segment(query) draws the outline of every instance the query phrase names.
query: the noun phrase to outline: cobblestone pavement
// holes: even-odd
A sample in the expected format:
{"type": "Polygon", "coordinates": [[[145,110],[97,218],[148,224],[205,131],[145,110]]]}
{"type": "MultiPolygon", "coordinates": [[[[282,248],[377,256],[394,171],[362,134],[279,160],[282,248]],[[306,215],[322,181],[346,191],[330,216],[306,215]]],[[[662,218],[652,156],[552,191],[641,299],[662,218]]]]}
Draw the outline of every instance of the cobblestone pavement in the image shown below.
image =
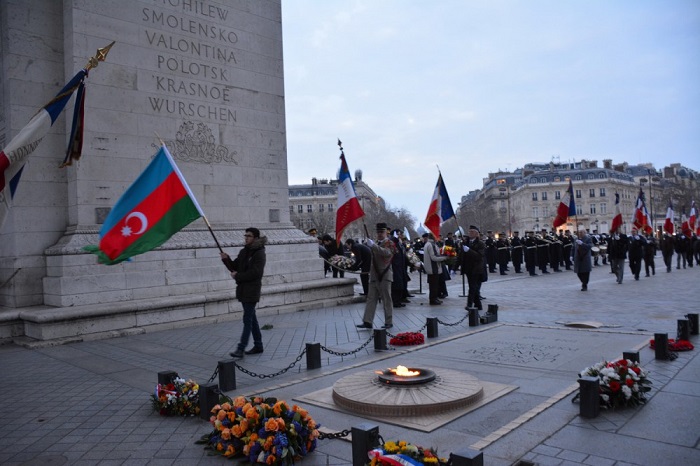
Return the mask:
{"type": "MultiPolygon", "coordinates": [[[[289,400],[332,386],[335,381],[356,371],[389,367],[407,359],[425,366],[445,367],[470,373],[485,381],[516,386],[515,390],[430,432],[422,432],[375,420],[385,441],[398,438],[437,448],[441,456],[467,448],[483,450],[485,465],[539,464],[639,465],[700,464],[700,362],[695,351],[679,353],[676,360],[656,360],[648,344],[656,332],[676,338],[677,320],[700,311],[698,301],[699,267],[657,273],[636,281],[627,271],[624,284],[618,285],[606,266],[594,268],[587,292],[582,292],[576,275],[569,271],[532,277],[525,274],[491,275],[483,287],[484,305],[498,305],[498,322],[469,328],[461,275],[448,282],[449,295],[441,306],[428,306],[425,278],[413,273],[410,284],[415,296],[405,308],[395,309],[393,333],[424,330],[428,316],[439,318],[438,336],[417,347],[393,347],[377,351],[369,340],[373,333],[354,328],[361,321],[363,303],[263,317],[259,321],[273,328],[263,331],[265,353],[245,358],[237,364],[258,377],[236,370],[236,388],[227,395],[263,394],[289,400]],[[653,382],[649,402],[641,407],[600,413],[594,420],[579,417],[579,404],[572,403],[578,372],[588,365],[620,356],[625,350],[637,350],[653,382]],[[309,371],[304,356],[294,363],[310,342],[322,344],[322,368],[309,371]],[[568,327],[564,325],[584,322],[596,328],[568,327]]],[[[4,400],[0,430],[0,464],[103,465],[224,464],[224,458],[209,456],[195,441],[210,430],[210,424],[198,418],[165,418],[151,411],[150,398],[160,371],[170,370],[203,383],[212,377],[218,361],[226,360],[236,344],[242,323],[235,321],[211,325],[200,325],[118,338],[46,347],[0,346],[0,373],[4,378],[4,400]]],[[[320,440],[318,450],[299,463],[303,465],[351,465],[351,442],[342,439],[320,440]]],[[[359,415],[315,406],[305,406],[325,428],[337,432],[367,421],[359,415]]],[[[383,324],[381,307],[375,320],[375,328],[383,324]]]]}

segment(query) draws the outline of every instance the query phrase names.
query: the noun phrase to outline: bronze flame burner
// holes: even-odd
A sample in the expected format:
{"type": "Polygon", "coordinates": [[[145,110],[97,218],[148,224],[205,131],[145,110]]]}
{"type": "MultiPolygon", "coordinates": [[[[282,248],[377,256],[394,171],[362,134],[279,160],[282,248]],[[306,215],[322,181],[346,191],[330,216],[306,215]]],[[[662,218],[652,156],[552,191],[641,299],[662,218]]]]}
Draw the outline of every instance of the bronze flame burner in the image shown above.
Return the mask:
{"type": "Polygon", "coordinates": [[[435,372],[429,369],[413,368],[407,368],[411,371],[418,372],[418,375],[408,376],[399,376],[392,372],[392,369],[388,369],[378,373],[378,378],[380,382],[390,385],[415,385],[424,384],[435,380],[436,376],[435,372]]]}

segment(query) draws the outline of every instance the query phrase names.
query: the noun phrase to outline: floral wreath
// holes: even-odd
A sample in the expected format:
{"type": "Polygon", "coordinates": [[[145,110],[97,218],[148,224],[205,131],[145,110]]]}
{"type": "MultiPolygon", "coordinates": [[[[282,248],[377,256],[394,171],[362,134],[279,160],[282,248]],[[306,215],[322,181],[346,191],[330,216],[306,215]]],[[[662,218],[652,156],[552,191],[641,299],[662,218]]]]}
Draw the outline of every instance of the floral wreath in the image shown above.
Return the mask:
{"type": "Polygon", "coordinates": [[[426,465],[448,465],[448,459],[439,457],[435,448],[426,448],[407,443],[406,441],[390,441],[385,443],[379,448],[371,450],[368,454],[370,459],[369,466],[389,465],[391,466],[426,465]]]}
{"type": "Polygon", "coordinates": [[[631,360],[621,359],[613,362],[603,361],[585,369],[579,373],[579,377],[598,377],[599,385],[600,406],[606,408],[611,408],[629,406],[637,406],[646,402],[645,393],[651,390],[647,372],[643,370],[639,364],[631,360]]]}
{"type": "Polygon", "coordinates": [[[151,395],[153,411],[157,411],[164,416],[174,415],[187,416],[195,416],[200,413],[199,400],[199,386],[196,382],[178,377],[174,377],[172,384],[157,384],[154,393],[151,395]]]}
{"type": "Polygon", "coordinates": [[[233,399],[222,395],[223,402],[213,407],[210,422],[215,429],[205,436],[195,443],[207,445],[204,448],[228,458],[242,457],[253,463],[261,463],[269,465],[291,465],[315,449],[319,435],[316,423],[306,410],[296,405],[290,407],[285,401],[269,398],[264,399],[260,397],[247,398],[240,396],[233,399]]]}
{"type": "Polygon", "coordinates": [[[391,338],[389,344],[395,346],[407,346],[423,344],[425,342],[424,335],[418,332],[403,332],[405,333],[400,333],[395,336],[391,338]]]}
{"type": "Polygon", "coordinates": [[[323,259],[332,266],[342,270],[346,272],[359,273],[351,270],[349,270],[355,263],[354,259],[346,256],[340,255],[334,255],[327,260],[323,259]]]}
{"type": "MultiPolygon", "coordinates": [[[[694,345],[690,341],[681,339],[676,340],[672,339],[668,339],[668,351],[690,351],[694,349],[694,345]]],[[[655,350],[655,339],[650,339],[650,348],[655,350]]]]}

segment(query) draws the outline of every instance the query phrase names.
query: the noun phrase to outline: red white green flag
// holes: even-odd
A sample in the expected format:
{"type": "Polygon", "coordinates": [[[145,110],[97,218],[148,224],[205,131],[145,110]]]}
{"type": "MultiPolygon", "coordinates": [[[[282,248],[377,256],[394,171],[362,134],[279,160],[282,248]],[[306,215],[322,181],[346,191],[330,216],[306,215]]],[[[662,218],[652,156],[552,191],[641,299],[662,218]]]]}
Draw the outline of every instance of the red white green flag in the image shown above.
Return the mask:
{"type": "Polygon", "coordinates": [[[194,196],[166,147],[162,146],[151,163],[115,204],[101,229],[99,246],[92,245],[84,247],[84,250],[97,254],[99,262],[108,265],[113,265],[128,259],[133,256],[147,252],[163,244],[172,236],[190,223],[204,215],[194,196]]]}

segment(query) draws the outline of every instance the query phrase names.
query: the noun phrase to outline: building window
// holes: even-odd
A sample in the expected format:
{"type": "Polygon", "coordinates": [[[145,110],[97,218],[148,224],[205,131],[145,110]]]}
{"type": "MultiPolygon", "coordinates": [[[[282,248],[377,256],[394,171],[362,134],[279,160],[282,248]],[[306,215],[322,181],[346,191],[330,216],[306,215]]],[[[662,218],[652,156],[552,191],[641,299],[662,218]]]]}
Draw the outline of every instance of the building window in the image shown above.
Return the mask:
{"type": "Polygon", "coordinates": [[[309,204],[308,206],[307,204],[307,211],[308,213],[312,213],[313,211],[313,205],[309,204]]]}
{"type": "Polygon", "coordinates": [[[593,202],[590,206],[590,214],[596,214],[596,204],[594,203],[593,202]]]}
{"type": "Polygon", "coordinates": [[[601,197],[605,197],[606,195],[606,188],[602,187],[599,191],[599,196],[601,197]]]}
{"type": "Polygon", "coordinates": [[[289,206],[290,215],[294,213],[294,206],[292,205],[289,206]]]}
{"type": "Polygon", "coordinates": [[[555,191],[555,200],[560,200],[561,198],[561,192],[559,191],[555,191]]]}
{"type": "Polygon", "coordinates": [[[298,205],[297,208],[297,212],[301,214],[302,212],[303,214],[303,205],[298,205]]]}
{"type": "Polygon", "coordinates": [[[593,188],[589,189],[589,197],[595,197],[595,190],[596,189],[593,188]]]}
{"type": "Polygon", "coordinates": [[[576,207],[576,214],[578,215],[582,215],[583,213],[582,206],[581,204],[577,204],[576,207]]]}
{"type": "Polygon", "coordinates": [[[549,213],[548,210],[548,206],[543,206],[542,211],[543,218],[544,217],[548,217],[549,213]]]}
{"type": "Polygon", "coordinates": [[[588,179],[594,179],[595,177],[596,176],[592,173],[589,173],[587,176],[588,179]]]}
{"type": "Polygon", "coordinates": [[[504,209],[506,207],[505,202],[506,201],[502,200],[501,199],[500,204],[501,209],[504,209]]]}
{"type": "Polygon", "coordinates": [[[328,212],[333,212],[334,207],[333,204],[329,203],[327,206],[328,208],[328,212]]]}
{"type": "Polygon", "coordinates": [[[541,199],[544,201],[548,200],[547,199],[547,192],[542,192],[541,195],[541,199]]]}
{"type": "Polygon", "coordinates": [[[537,192],[533,192],[532,195],[532,200],[537,202],[538,198],[537,192]]]}
{"type": "Polygon", "coordinates": [[[558,176],[555,176],[553,180],[555,182],[560,182],[561,180],[562,179],[558,176]]]}
{"type": "Polygon", "coordinates": [[[607,207],[606,203],[601,203],[600,206],[600,214],[606,214],[607,212],[607,207]]]}
{"type": "Polygon", "coordinates": [[[582,176],[579,174],[577,175],[576,175],[574,179],[576,180],[580,180],[578,181],[582,180],[582,176]]]}
{"type": "Polygon", "coordinates": [[[530,180],[530,183],[534,183],[533,184],[537,183],[537,179],[534,177],[533,176],[530,180]]]}
{"type": "Polygon", "coordinates": [[[504,179],[498,179],[497,182],[498,185],[505,184],[506,182],[506,180],[504,179]]]}
{"type": "Polygon", "coordinates": [[[579,189],[578,188],[575,192],[575,196],[578,200],[579,199],[582,197],[582,191],[579,189]]]}
{"type": "Polygon", "coordinates": [[[542,183],[546,183],[547,181],[547,179],[543,177],[541,179],[540,177],[540,182],[542,183]]]}
{"type": "Polygon", "coordinates": [[[324,212],[324,204],[319,204],[318,209],[319,212],[324,212]]]}
{"type": "Polygon", "coordinates": [[[537,207],[533,207],[532,213],[533,211],[533,216],[534,218],[538,218],[539,216],[539,208],[537,207]]]}
{"type": "Polygon", "coordinates": [[[601,173],[597,176],[601,179],[605,179],[606,178],[605,173],[601,173]]]}

